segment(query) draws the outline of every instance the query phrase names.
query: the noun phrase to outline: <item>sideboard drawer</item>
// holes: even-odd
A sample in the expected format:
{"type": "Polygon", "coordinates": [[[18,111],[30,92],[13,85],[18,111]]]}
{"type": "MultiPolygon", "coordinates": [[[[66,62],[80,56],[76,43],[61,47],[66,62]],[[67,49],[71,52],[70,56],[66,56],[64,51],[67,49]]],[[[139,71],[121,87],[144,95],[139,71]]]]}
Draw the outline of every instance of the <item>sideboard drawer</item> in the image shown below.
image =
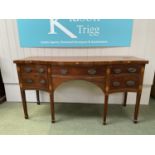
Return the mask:
{"type": "Polygon", "coordinates": [[[47,66],[45,65],[38,65],[28,64],[24,64],[26,65],[21,65],[21,73],[24,74],[31,74],[46,75],[47,73],[47,66]]]}
{"type": "Polygon", "coordinates": [[[140,65],[134,65],[130,64],[132,65],[128,64],[130,65],[115,65],[110,67],[111,69],[111,74],[118,74],[127,73],[131,74],[136,73],[140,73],[140,70],[142,66],[140,65]]]}
{"type": "Polygon", "coordinates": [[[124,77],[124,87],[126,88],[130,88],[133,89],[131,88],[138,89],[138,87],[140,83],[140,78],[137,74],[137,76],[128,76],[124,77]]]}
{"type": "Polygon", "coordinates": [[[78,66],[79,67],[75,66],[52,66],[52,75],[67,76],[104,76],[106,72],[106,67],[102,66],[93,66],[91,67],[92,66],[87,67],[89,66],[80,66],[82,67],[78,66]]]}
{"type": "Polygon", "coordinates": [[[48,84],[49,86],[48,82],[48,79],[43,76],[38,76],[40,77],[36,76],[25,76],[27,77],[22,77],[21,81],[22,79],[22,84],[24,88],[28,88],[35,89],[35,88],[42,89],[48,89],[48,84]]]}
{"type": "Polygon", "coordinates": [[[134,76],[130,75],[132,76],[111,76],[109,81],[110,85],[109,83],[110,88],[109,89],[113,91],[128,89],[131,90],[131,89],[136,90],[138,89],[139,83],[139,76],[134,76]]]}
{"type": "Polygon", "coordinates": [[[109,80],[109,89],[112,90],[117,90],[125,88],[124,87],[124,82],[122,78],[123,77],[111,77],[109,80]]]}

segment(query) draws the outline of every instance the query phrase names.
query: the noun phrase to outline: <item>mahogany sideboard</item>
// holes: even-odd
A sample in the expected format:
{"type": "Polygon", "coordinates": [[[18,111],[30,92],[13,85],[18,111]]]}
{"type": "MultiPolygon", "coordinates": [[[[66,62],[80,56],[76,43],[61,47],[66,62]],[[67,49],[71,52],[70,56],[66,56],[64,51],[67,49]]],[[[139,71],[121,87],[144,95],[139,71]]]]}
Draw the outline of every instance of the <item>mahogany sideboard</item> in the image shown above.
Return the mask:
{"type": "Polygon", "coordinates": [[[39,94],[39,90],[43,90],[49,92],[50,99],[51,119],[53,124],[55,122],[54,103],[54,92],[57,87],[62,83],[71,80],[86,80],[95,84],[103,90],[104,96],[103,119],[103,124],[106,125],[106,119],[108,107],[108,102],[109,94],[119,92],[124,92],[124,99],[123,106],[126,106],[127,94],[129,92],[137,92],[136,101],[134,115],[134,123],[137,123],[138,116],[142,89],[143,82],[143,78],[145,66],[149,61],[142,59],[134,57],[129,57],[121,56],[123,57],[113,56],[86,57],[80,56],[82,57],[31,57],[14,61],[15,64],[16,62],[20,88],[21,91],[22,101],[25,119],[28,119],[27,105],[26,100],[25,90],[36,90],[37,104],[40,104],[39,94]]]}

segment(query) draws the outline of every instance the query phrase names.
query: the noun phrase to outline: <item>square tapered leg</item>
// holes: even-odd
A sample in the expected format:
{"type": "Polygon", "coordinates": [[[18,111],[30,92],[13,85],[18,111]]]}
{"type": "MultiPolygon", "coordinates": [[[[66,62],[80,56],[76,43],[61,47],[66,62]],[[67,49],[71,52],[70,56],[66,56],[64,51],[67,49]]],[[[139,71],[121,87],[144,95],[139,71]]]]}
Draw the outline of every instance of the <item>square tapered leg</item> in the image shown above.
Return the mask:
{"type": "Polygon", "coordinates": [[[36,90],[36,92],[37,104],[40,105],[40,99],[39,94],[39,90],[36,90]]]}
{"type": "Polygon", "coordinates": [[[107,94],[105,94],[104,107],[103,120],[103,125],[106,125],[106,120],[108,107],[108,99],[109,95],[107,94]]]}
{"type": "Polygon", "coordinates": [[[50,102],[51,116],[51,122],[54,123],[55,123],[55,116],[54,103],[54,93],[53,92],[49,92],[50,94],[50,102]]]}
{"type": "Polygon", "coordinates": [[[135,109],[134,116],[134,123],[138,123],[138,117],[140,104],[141,92],[137,92],[136,101],[135,109]]]}
{"type": "Polygon", "coordinates": [[[25,90],[22,90],[21,88],[21,92],[22,102],[24,113],[25,119],[28,119],[29,118],[28,114],[27,109],[26,97],[25,90]]]}

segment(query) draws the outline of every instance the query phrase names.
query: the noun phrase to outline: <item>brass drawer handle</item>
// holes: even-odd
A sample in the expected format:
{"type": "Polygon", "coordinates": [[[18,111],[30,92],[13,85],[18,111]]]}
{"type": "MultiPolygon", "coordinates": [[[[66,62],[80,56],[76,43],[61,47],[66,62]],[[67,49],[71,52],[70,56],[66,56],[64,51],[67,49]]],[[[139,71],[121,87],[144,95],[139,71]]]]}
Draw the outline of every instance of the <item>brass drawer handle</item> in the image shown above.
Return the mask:
{"type": "Polygon", "coordinates": [[[29,67],[26,67],[24,68],[25,72],[29,73],[33,70],[29,67]]]}
{"type": "Polygon", "coordinates": [[[60,71],[62,75],[66,75],[68,72],[68,70],[66,69],[61,69],[60,71]]]}
{"type": "Polygon", "coordinates": [[[45,80],[41,80],[40,83],[41,84],[45,84],[47,82],[45,80]]]}
{"type": "Polygon", "coordinates": [[[95,70],[97,69],[89,69],[88,72],[88,74],[93,75],[95,75],[97,71],[95,70]]]}
{"type": "Polygon", "coordinates": [[[29,83],[33,83],[33,80],[31,79],[27,79],[26,82],[29,83]]]}
{"type": "Polygon", "coordinates": [[[129,69],[128,67],[128,72],[130,73],[134,73],[138,70],[136,68],[130,67],[129,69]]]}
{"type": "Polygon", "coordinates": [[[113,81],[113,86],[116,87],[120,86],[120,82],[116,81],[114,83],[113,81]]]}
{"type": "Polygon", "coordinates": [[[130,80],[126,82],[126,85],[132,87],[130,86],[135,86],[135,81],[131,80],[130,80]]]}
{"type": "Polygon", "coordinates": [[[44,68],[39,68],[38,72],[40,73],[44,73],[45,69],[44,71],[44,68]]]}
{"type": "Polygon", "coordinates": [[[119,68],[115,69],[114,68],[114,73],[117,74],[121,73],[123,71],[119,68]]]}

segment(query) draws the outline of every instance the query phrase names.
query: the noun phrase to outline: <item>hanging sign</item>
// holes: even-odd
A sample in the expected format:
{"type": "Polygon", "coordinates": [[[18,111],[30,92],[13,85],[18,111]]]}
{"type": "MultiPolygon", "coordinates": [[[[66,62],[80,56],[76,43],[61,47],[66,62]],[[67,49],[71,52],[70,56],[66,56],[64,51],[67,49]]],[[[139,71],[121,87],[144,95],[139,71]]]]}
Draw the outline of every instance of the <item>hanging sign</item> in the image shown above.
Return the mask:
{"type": "Polygon", "coordinates": [[[21,47],[92,47],[113,46],[130,46],[132,33],[132,27],[133,21],[129,19],[18,19],[17,22],[19,33],[19,38],[21,47]]]}

